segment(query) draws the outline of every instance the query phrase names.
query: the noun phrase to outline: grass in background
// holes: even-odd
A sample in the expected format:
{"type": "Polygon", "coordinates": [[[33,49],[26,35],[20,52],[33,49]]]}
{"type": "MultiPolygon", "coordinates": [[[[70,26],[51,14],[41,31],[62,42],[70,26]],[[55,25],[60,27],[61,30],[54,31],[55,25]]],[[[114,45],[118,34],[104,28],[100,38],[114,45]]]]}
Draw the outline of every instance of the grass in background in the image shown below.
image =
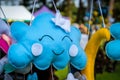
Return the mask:
{"type": "Polygon", "coordinates": [[[96,80],[120,80],[120,62],[118,62],[116,66],[116,67],[115,71],[110,73],[105,71],[101,74],[97,74],[96,76],[96,80]]]}

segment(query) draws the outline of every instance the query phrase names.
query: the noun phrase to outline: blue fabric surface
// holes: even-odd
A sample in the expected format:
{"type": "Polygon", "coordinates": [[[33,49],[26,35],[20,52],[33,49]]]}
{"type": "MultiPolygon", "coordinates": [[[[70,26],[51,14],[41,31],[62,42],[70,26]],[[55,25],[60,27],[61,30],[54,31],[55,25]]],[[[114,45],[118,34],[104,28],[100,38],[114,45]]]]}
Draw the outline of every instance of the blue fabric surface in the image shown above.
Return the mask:
{"type": "MultiPolygon", "coordinates": [[[[57,26],[55,24],[51,19],[55,17],[53,14],[47,13],[42,13],[34,19],[31,26],[28,26],[27,24],[20,22],[16,22],[12,23],[11,28],[11,33],[14,38],[15,40],[16,38],[16,43],[11,45],[8,52],[8,57],[10,64],[11,64],[16,68],[23,68],[27,66],[28,64],[32,62],[38,69],[43,70],[47,69],[51,65],[53,65],[57,70],[62,69],[66,67],[66,65],[70,62],[75,68],[82,69],[85,67],[86,63],[86,57],[85,52],[81,49],[80,45],[79,41],[80,42],[81,33],[80,33],[79,29],[75,28],[76,27],[71,26],[71,32],[67,33],[64,30],[57,26]],[[41,52],[41,54],[37,56],[35,56],[31,50],[32,46],[36,43],[42,45],[42,47],[36,45],[35,50],[36,48],[40,48],[41,52]],[[76,54],[78,55],[71,57],[69,53],[70,48],[72,45],[76,45],[75,46],[78,50],[78,51],[76,54]]],[[[38,51],[33,51],[36,52],[38,51]]]]}
{"type": "Polygon", "coordinates": [[[32,73],[34,74],[29,74],[27,78],[27,80],[38,80],[38,78],[37,73],[32,73]]]}
{"type": "Polygon", "coordinates": [[[115,23],[111,25],[110,28],[110,32],[112,36],[112,37],[115,39],[107,43],[106,48],[106,52],[107,56],[111,59],[120,61],[120,23],[115,23]]]}

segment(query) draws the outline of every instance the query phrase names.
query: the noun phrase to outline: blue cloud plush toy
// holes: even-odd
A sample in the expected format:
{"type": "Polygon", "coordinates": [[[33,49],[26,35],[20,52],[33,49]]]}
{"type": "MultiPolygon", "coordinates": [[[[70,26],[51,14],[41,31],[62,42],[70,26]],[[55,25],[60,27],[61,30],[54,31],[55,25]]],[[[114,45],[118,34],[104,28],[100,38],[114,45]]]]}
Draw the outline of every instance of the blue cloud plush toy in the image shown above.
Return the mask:
{"type": "Polygon", "coordinates": [[[111,59],[120,61],[120,23],[114,23],[116,24],[112,24],[110,27],[110,32],[112,36],[115,40],[113,40],[108,43],[107,42],[106,48],[106,52],[107,56],[111,59]]]}
{"type": "Polygon", "coordinates": [[[50,13],[42,13],[34,19],[31,26],[28,26],[27,24],[20,22],[16,22],[12,23],[11,28],[11,33],[13,37],[16,41],[16,43],[11,45],[9,49],[8,54],[9,63],[13,65],[16,68],[23,68],[25,67],[32,62],[38,69],[43,70],[44,70],[50,67],[50,65],[53,65],[57,70],[65,68],[68,63],[72,64],[75,68],[79,69],[83,69],[85,67],[86,63],[86,57],[85,53],[80,46],[79,41],[80,43],[80,37],[81,33],[80,33],[79,29],[76,28],[71,26],[70,29],[72,31],[68,32],[67,32],[61,28],[56,25],[55,24],[51,19],[56,17],[50,13]]]}

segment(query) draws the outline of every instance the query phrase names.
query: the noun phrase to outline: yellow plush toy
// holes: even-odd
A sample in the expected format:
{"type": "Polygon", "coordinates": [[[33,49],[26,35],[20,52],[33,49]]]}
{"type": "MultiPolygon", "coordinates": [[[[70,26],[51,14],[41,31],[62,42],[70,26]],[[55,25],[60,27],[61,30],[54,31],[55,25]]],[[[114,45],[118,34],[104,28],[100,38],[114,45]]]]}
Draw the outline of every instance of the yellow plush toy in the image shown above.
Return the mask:
{"type": "Polygon", "coordinates": [[[109,39],[110,41],[110,33],[108,29],[106,28],[102,28],[96,32],[95,31],[95,35],[94,33],[88,42],[86,46],[85,51],[87,55],[87,59],[88,59],[86,67],[83,71],[82,69],[82,74],[84,74],[85,75],[87,79],[85,80],[94,80],[94,69],[95,61],[98,49],[100,45],[102,40],[104,40],[104,39],[108,41],[109,39]]]}

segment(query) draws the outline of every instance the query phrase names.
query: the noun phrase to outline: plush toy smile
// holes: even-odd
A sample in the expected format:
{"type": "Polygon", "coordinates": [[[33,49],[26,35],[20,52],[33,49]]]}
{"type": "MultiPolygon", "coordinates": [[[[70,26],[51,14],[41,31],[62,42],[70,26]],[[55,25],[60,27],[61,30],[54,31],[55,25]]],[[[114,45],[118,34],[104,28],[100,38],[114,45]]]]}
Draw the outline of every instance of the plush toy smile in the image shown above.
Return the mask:
{"type": "Polygon", "coordinates": [[[55,18],[55,16],[49,13],[42,13],[34,19],[31,26],[28,26],[27,24],[20,22],[16,22],[12,23],[11,28],[11,33],[13,38],[16,39],[16,43],[11,45],[8,52],[8,57],[10,64],[16,68],[23,68],[25,67],[32,62],[38,69],[43,70],[44,70],[50,67],[50,65],[52,65],[57,69],[61,69],[65,68],[68,63],[72,64],[75,68],[79,69],[83,69],[85,67],[86,63],[86,57],[85,53],[82,48],[81,48],[79,43],[80,39],[80,35],[81,35],[80,31],[76,28],[71,26],[70,28],[69,26],[69,32],[67,32],[63,29],[54,23],[55,22],[51,20],[55,18]]]}
{"type": "Polygon", "coordinates": [[[58,53],[53,50],[51,51],[56,55],[61,55],[64,51],[63,49],[60,53],[59,51],[58,53]]]}

